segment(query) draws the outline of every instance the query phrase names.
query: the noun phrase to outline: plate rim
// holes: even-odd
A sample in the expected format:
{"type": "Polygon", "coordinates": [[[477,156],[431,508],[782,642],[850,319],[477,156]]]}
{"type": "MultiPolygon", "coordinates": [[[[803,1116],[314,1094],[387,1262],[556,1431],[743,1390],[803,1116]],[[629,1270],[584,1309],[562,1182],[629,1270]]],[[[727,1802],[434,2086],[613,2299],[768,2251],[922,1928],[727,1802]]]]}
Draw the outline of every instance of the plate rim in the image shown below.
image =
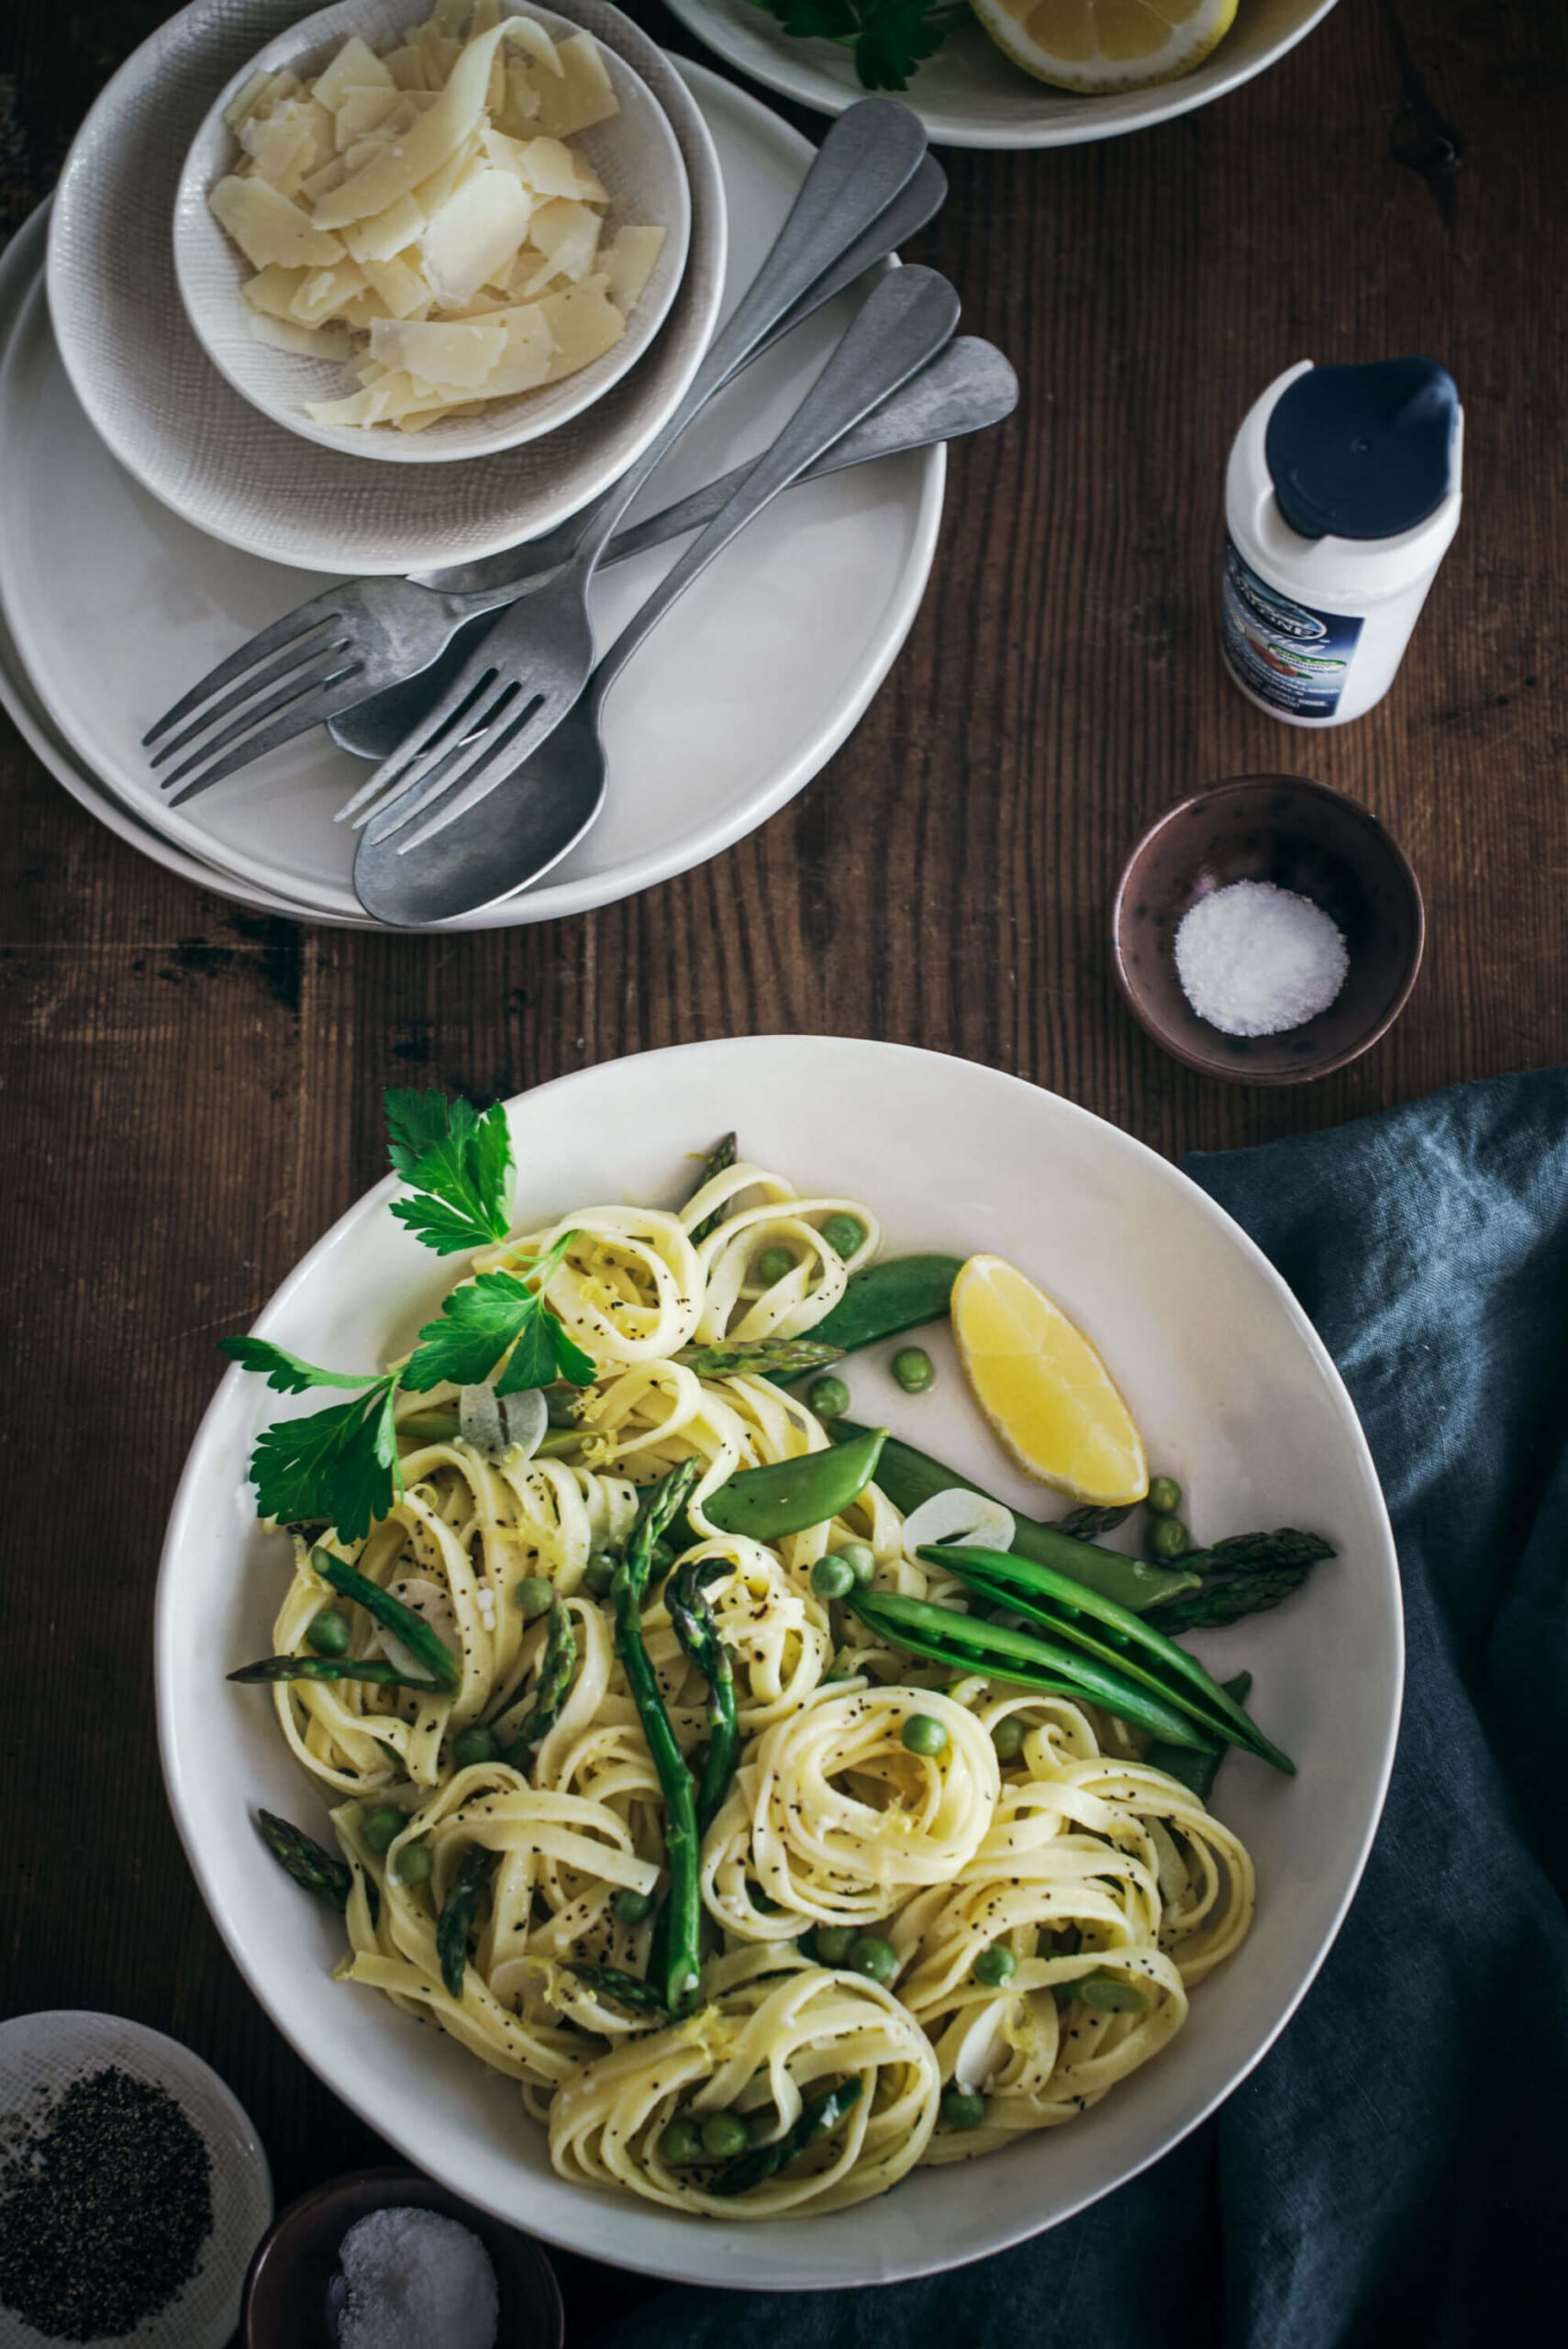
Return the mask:
{"type": "MultiPolygon", "coordinates": [[[[717,328],[728,256],[728,213],[717,153],[700,108],[695,108],[691,129],[703,151],[703,168],[719,199],[715,210],[717,226],[712,265],[714,286],[704,332],[696,335],[665,408],[634,436],[624,462],[606,473],[601,465],[580,500],[566,514],[553,513],[523,534],[510,528],[461,551],[430,547],[373,565],[361,561],[354,577],[401,577],[458,562],[478,562],[545,534],[586,508],[647,451],[686,394],[717,328]]],[[[51,330],[64,373],[84,417],[115,461],[152,497],[183,522],[253,560],[312,573],[324,581],[344,575],[339,565],[291,551],[266,551],[239,534],[238,526],[221,528],[208,517],[197,522],[176,504],[171,490],[134,464],[99,422],[99,404],[88,397],[54,325],[53,286],[66,233],[67,206],[52,204],[44,276],[50,291],[51,330]]],[[[185,0],[185,5],[158,26],[128,55],[98,93],[72,139],[50,197],[72,194],[72,173],[84,170],[90,130],[126,76],[150,47],[175,40],[180,28],[209,7],[211,0],[185,0]]],[[[186,317],[181,297],[180,317],[206,364],[266,428],[294,440],[295,436],[244,397],[217,367],[186,317]]],[[[465,462],[505,465],[512,451],[504,449],[466,458],[465,462]]],[[[688,205],[695,239],[698,197],[688,170],[688,205]]],[[[679,62],[647,33],[642,35],[672,68],[679,62]]],[[[691,267],[690,243],[674,299],[678,300],[691,267]]]]}
{"type": "MultiPolygon", "coordinates": [[[[1375,1510],[1379,1539],[1375,1565],[1388,1591],[1392,1704],[1383,1726],[1366,1817],[1330,1919],[1281,2011],[1242,2063],[1167,2137],[1103,2185],[1086,2188],[1040,2225],[1015,2225],[953,2258],[938,2250],[889,2274],[884,2266],[822,2281],[773,2278],[766,2288],[792,2292],[850,2288],[955,2271],[1051,2231],[1139,2176],[1185,2141],[1252,2075],[1295,2016],[1335,1943],[1361,1883],[1386,1802],[1403,1710],[1406,1644],[1396,1549],[1386,1502],[1368,1440],[1339,1368],[1289,1285],[1244,1228],[1178,1166],[1118,1125],[1047,1087],[964,1056],[875,1038],[788,1033],[727,1037],[654,1048],[573,1070],[506,1098],[506,1109],[550,1096],[554,1103],[628,1063],[704,1056],[715,1064],[753,1051],[846,1046],[891,1057],[914,1071],[957,1063],[1004,1092],[1041,1095],[1073,1125],[1101,1130],[1136,1163],[1151,1162],[1202,1218],[1229,1241],[1279,1304],[1331,1396],[1375,1510]]],[[[194,1434],[173,1499],[159,1563],[154,1602],[154,1678],[160,1766],[175,1827],[210,1918],[233,1962],[273,2025],[314,2073],[316,2060],[274,2009],[239,1932],[230,1935],[184,1808],[174,1758],[171,1694],[177,1663],[172,1588],[175,1561],[206,1471],[203,1454],[246,1375],[237,1364],[222,1375],[194,1434]]],[[[298,1261],[266,1301],[251,1328],[265,1334],[287,1310],[348,1232],[395,1196],[398,1178],[391,1172],[361,1195],[298,1261]]],[[[671,2254],[651,2260],[624,2254],[601,2240],[587,2252],[608,2264],[674,2282],[742,2290],[753,2288],[749,2278],[726,2277],[693,2264],[682,2247],[694,2238],[673,2213],[671,2254]]],[[[371,2114],[338,2087],[333,2091],[406,2157],[421,2165],[417,2128],[404,2126],[397,2114],[371,2114]]],[[[561,2248],[581,2253],[586,2248],[547,2212],[528,2215],[527,2231],[561,2248]]],[[[492,2207],[469,2187],[452,2187],[483,2210],[492,2207]]]]}
{"type": "MultiPolygon", "coordinates": [[[[1097,117],[1080,127],[1068,121],[1029,131],[964,122],[961,114],[920,106],[917,79],[895,95],[920,117],[933,145],[992,151],[1038,151],[1059,147],[1090,144],[1150,129],[1220,99],[1273,67],[1323,21],[1336,0],[1316,0],[1312,13],[1263,58],[1219,74],[1195,90],[1184,87],[1184,78],[1121,95],[1148,97],[1153,102],[1132,118],[1109,123],[1097,117]]],[[[767,28],[758,25],[757,45],[774,63],[770,71],[751,50],[730,38],[728,21],[703,0],[666,0],[671,11],[688,32],[742,74],[817,112],[837,117],[866,92],[840,89],[804,57],[797,66],[793,52],[779,49],[767,28]]]]}
{"type": "MultiPolygon", "coordinates": [[[[602,873],[551,882],[455,921],[395,932],[362,912],[347,886],[343,903],[291,896],[280,876],[264,878],[230,864],[212,866],[220,883],[231,882],[277,900],[274,909],[294,919],[389,934],[440,936],[524,928],[599,909],[646,891],[706,863],[766,823],[814,780],[859,724],[904,649],[929,584],[945,506],[947,447],[940,443],[910,454],[919,462],[919,478],[906,502],[911,545],[892,582],[884,616],[863,664],[837,699],[824,703],[817,724],[764,785],[744,799],[732,799],[695,829],[666,838],[658,848],[622,864],[614,875],[602,873]]],[[[671,57],[670,63],[692,91],[699,116],[705,103],[732,106],[752,131],[781,139],[787,150],[805,158],[815,152],[810,141],[762,97],[699,61],[671,57]]],[[[70,718],[69,706],[45,692],[38,678],[31,619],[17,596],[7,596],[0,573],[0,601],[20,664],[46,715],[88,773],[99,776],[97,760],[70,718]]],[[[167,831],[111,773],[100,776],[104,786],[148,838],[205,863],[204,850],[167,831]]],[[[8,368],[35,300],[48,298],[43,273],[17,302],[16,324],[0,340],[0,373],[8,368]]],[[[238,549],[245,561],[263,559],[238,549]]]]}

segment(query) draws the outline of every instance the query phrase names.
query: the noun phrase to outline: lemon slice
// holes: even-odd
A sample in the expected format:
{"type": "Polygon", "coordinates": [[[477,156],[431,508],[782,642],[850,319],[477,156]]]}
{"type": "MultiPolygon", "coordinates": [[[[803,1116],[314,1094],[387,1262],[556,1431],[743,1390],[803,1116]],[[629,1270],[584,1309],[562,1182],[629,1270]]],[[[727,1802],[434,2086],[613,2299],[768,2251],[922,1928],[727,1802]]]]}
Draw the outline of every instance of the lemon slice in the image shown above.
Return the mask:
{"type": "Polygon", "coordinates": [[[974,12],[993,40],[1015,62],[1038,80],[1083,94],[1109,94],[1171,81],[1187,73],[1207,58],[1229,29],[1236,15],[1237,0],[971,0],[974,12]]]}
{"type": "Polygon", "coordinates": [[[1106,1507],[1130,1504],[1143,1497],[1149,1486],[1144,1442],[1117,1387],[1094,1347],[1051,1299],[1012,1265],[995,1256],[975,1256],[963,1264],[951,1293],[951,1322],[961,1358],[977,1400],[999,1440],[1027,1474],[1081,1502],[1106,1507]]]}

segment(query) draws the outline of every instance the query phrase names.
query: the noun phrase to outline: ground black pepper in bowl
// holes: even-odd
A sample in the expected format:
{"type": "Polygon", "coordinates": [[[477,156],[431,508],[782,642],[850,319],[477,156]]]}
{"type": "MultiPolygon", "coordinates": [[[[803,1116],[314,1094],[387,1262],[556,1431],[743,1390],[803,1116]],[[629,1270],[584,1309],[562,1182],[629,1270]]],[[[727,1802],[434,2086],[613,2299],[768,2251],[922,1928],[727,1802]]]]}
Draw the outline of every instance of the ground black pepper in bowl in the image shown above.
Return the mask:
{"type": "Polygon", "coordinates": [[[0,2303],[52,2340],[83,2343],[123,2335],[166,2306],[199,2270],[201,2249],[212,2231],[211,2163],[206,2145],[183,2110],[164,2088],[108,2065],[55,2090],[41,2091],[29,2110],[9,2117],[0,2152],[0,2303]]]}

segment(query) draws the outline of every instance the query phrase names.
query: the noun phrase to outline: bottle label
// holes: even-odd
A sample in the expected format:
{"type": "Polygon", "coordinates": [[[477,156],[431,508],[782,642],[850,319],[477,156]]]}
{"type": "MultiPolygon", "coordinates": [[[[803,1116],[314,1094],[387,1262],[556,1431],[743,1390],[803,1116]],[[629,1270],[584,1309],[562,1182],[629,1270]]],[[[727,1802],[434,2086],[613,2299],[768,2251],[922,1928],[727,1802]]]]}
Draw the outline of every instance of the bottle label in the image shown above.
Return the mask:
{"type": "Polygon", "coordinates": [[[1222,591],[1222,627],[1225,655],[1236,679],[1268,707],[1294,718],[1323,718],[1335,713],[1344,686],[1350,663],[1364,623],[1360,617],[1318,612],[1269,585],[1242,558],[1228,530],[1222,591]]]}

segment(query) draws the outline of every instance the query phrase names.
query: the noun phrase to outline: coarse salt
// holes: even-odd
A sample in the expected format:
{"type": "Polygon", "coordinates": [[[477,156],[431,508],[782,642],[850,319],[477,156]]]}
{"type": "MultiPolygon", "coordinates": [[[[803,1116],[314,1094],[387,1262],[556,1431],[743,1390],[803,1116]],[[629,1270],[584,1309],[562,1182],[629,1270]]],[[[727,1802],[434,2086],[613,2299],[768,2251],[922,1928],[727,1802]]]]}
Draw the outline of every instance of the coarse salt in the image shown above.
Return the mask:
{"type": "Polygon", "coordinates": [[[1300,1026],[1327,1009],[1340,995],[1350,965],[1345,939],[1330,917],[1307,896],[1266,882],[1241,880],[1203,896],[1184,914],[1173,941],[1177,972],[1184,995],[1199,1017],[1225,1034],[1244,1037],[1273,1035],[1300,1026]]]}
{"type": "Polygon", "coordinates": [[[347,2231],[339,2249],[342,2299],[338,2316],[339,2349],[495,2349],[500,2308],[495,2269],[484,2243],[469,2228],[439,2213],[411,2207],[374,2210],[347,2231]]]}

